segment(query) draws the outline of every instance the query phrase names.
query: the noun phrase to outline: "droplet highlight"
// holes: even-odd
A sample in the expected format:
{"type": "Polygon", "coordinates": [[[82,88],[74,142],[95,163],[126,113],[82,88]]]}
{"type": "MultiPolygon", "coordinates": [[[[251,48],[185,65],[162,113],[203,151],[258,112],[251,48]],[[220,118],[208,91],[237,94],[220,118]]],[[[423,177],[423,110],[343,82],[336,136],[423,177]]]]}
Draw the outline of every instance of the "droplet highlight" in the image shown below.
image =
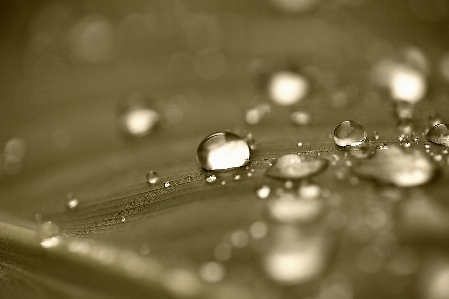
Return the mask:
{"type": "Polygon", "coordinates": [[[449,146],[449,125],[447,124],[437,124],[430,129],[426,136],[429,141],[436,144],[447,146],[449,146]]]}
{"type": "Polygon", "coordinates": [[[146,176],[146,180],[149,184],[153,185],[157,183],[158,181],[159,183],[160,178],[158,174],[154,171],[149,171],[146,176]]]}
{"type": "Polygon", "coordinates": [[[240,137],[230,132],[219,132],[210,135],[203,140],[198,147],[197,152],[197,159],[201,167],[206,170],[222,170],[240,167],[245,165],[249,162],[250,156],[250,149],[246,141],[240,137]]]}

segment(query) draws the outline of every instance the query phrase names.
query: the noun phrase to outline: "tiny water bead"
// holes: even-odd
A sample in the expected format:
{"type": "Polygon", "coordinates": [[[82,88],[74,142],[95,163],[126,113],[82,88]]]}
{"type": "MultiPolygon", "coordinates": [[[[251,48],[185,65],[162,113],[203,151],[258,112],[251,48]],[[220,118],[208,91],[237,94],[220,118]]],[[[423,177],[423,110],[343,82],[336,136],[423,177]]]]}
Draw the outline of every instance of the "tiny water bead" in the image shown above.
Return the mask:
{"type": "Polygon", "coordinates": [[[79,200],[76,198],[72,198],[67,201],[67,208],[69,209],[73,209],[77,207],[79,203],[79,200]]]}
{"type": "Polygon", "coordinates": [[[447,124],[437,124],[430,129],[426,136],[429,141],[436,144],[447,146],[449,146],[449,125],[447,124]]]}
{"type": "Polygon", "coordinates": [[[271,167],[264,173],[268,176],[279,179],[288,180],[296,180],[308,177],[317,174],[326,169],[328,165],[328,160],[321,158],[309,156],[300,156],[296,154],[287,154],[277,159],[271,167]]]}
{"type": "Polygon", "coordinates": [[[298,102],[304,98],[307,94],[309,90],[310,84],[306,78],[297,72],[284,70],[276,72],[269,77],[268,88],[268,93],[271,100],[277,104],[283,106],[289,106],[294,104],[298,102]]]}
{"type": "Polygon", "coordinates": [[[51,248],[55,247],[59,245],[61,241],[60,232],[58,226],[54,223],[50,221],[49,221],[39,224],[38,229],[38,235],[41,247],[46,248],[51,248]]]}
{"type": "Polygon", "coordinates": [[[165,182],[164,185],[165,188],[167,188],[171,186],[170,182],[165,182]]]}
{"type": "Polygon", "coordinates": [[[355,174],[364,177],[372,178],[377,181],[402,187],[412,187],[424,184],[428,182],[438,174],[438,167],[428,155],[417,149],[412,148],[404,149],[399,146],[394,145],[390,145],[387,149],[379,151],[373,158],[365,160],[358,165],[352,168],[355,174]]]}
{"type": "Polygon", "coordinates": [[[135,137],[140,137],[151,133],[159,123],[160,119],[159,113],[153,108],[149,98],[142,93],[136,92],[128,95],[123,101],[119,103],[118,115],[118,119],[120,127],[125,134],[135,137]]]}
{"type": "Polygon", "coordinates": [[[363,126],[359,123],[351,120],[341,122],[334,131],[334,140],[337,145],[341,147],[352,146],[357,146],[362,144],[367,139],[367,134],[363,126]]]}
{"type": "Polygon", "coordinates": [[[269,186],[265,185],[260,185],[255,191],[257,197],[261,199],[265,199],[266,198],[270,195],[271,191],[271,188],[269,186]]]}
{"type": "Polygon", "coordinates": [[[153,185],[157,183],[160,179],[159,175],[154,171],[149,171],[146,176],[146,180],[149,184],[153,185]]]}
{"type": "Polygon", "coordinates": [[[222,170],[240,167],[245,165],[249,162],[250,156],[250,149],[247,142],[239,136],[229,132],[219,132],[207,136],[199,145],[197,151],[197,159],[201,167],[206,170],[222,170]]]}
{"type": "Polygon", "coordinates": [[[208,175],[207,174],[205,181],[208,183],[212,183],[216,181],[217,179],[216,175],[212,174],[208,175]]]}

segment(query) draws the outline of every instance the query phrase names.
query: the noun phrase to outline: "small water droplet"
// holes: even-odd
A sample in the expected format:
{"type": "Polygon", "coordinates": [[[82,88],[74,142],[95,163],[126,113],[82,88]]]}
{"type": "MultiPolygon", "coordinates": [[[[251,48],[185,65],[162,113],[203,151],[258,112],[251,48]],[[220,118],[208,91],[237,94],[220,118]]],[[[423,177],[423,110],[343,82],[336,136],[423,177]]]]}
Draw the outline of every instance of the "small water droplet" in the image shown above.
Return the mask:
{"type": "Polygon", "coordinates": [[[277,159],[276,162],[264,173],[268,176],[275,178],[287,180],[295,180],[300,179],[317,174],[324,170],[328,165],[328,160],[322,158],[307,156],[300,156],[296,154],[287,154],[277,159]]]}
{"type": "Polygon", "coordinates": [[[357,146],[362,144],[366,140],[367,134],[363,126],[359,123],[351,120],[346,120],[348,121],[344,121],[337,126],[334,132],[334,140],[337,145],[341,147],[352,146],[357,146]]]}
{"type": "Polygon", "coordinates": [[[48,221],[39,225],[38,229],[38,233],[40,241],[40,245],[45,248],[52,248],[57,246],[60,244],[61,240],[60,232],[58,226],[54,223],[50,221],[48,221]]]}
{"type": "Polygon", "coordinates": [[[241,179],[241,175],[239,174],[234,174],[233,176],[233,180],[236,181],[240,180],[241,179]]]}
{"type": "Polygon", "coordinates": [[[222,185],[226,185],[226,181],[222,181],[221,184],[222,185]]]}
{"type": "Polygon", "coordinates": [[[274,73],[270,78],[268,84],[268,91],[270,99],[278,105],[287,106],[294,104],[298,102],[304,98],[307,94],[309,89],[309,83],[307,79],[303,76],[296,72],[290,71],[280,71],[274,73]]]}
{"type": "Polygon", "coordinates": [[[266,198],[270,195],[271,191],[271,188],[269,186],[265,185],[260,185],[255,191],[257,197],[261,199],[265,199],[266,198]]]}
{"type": "Polygon", "coordinates": [[[215,182],[217,178],[216,175],[212,174],[211,174],[207,176],[205,180],[207,183],[211,183],[215,182]]]}
{"type": "Polygon", "coordinates": [[[130,136],[139,137],[146,135],[152,132],[158,124],[160,120],[159,114],[152,106],[148,99],[141,93],[135,93],[128,95],[126,99],[119,104],[118,121],[123,132],[130,136]]]}
{"type": "Polygon", "coordinates": [[[445,124],[437,124],[430,129],[426,136],[429,141],[438,144],[446,146],[449,146],[449,125],[445,124]]]}
{"type": "Polygon", "coordinates": [[[170,182],[165,182],[164,185],[165,188],[167,188],[171,186],[170,182]]]}
{"type": "Polygon", "coordinates": [[[126,217],[122,217],[121,220],[121,222],[126,222],[126,217]]]}
{"type": "Polygon", "coordinates": [[[302,142],[298,142],[297,145],[299,147],[300,147],[304,144],[302,142]]]}
{"type": "Polygon", "coordinates": [[[377,131],[373,131],[372,136],[372,137],[374,140],[378,140],[380,136],[379,135],[377,131]]]}
{"type": "Polygon", "coordinates": [[[424,146],[426,149],[430,149],[431,147],[431,145],[427,143],[425,143],[424,146]]]}
{"type": "Polygon", "coordinates": [[[210,135],[203,140],[198,147],[197,152],[197,159],[201,167],[207,170],[221,170],[239,167],[246,165],[248,163],[250,156],[250,149],[247,143],[240,137],[232,133],[226,132],[218,132],[210,135]]]}
{"type": "Polygon", "coordinates": [[[69,209],[73,209],[77,207],[79,203],[78,199],[74,198],[70,199],[67,202],[67,206],[69,209]]]}
{"type": "Polygon", "coordinates": [[[296,110],[298,111],[292,111],[290,114],[290,121],[295,125],[302,126],[307,125],[311,123],[311,117],[309,113],[301,110],[296,110]]]}
{"type": "Polygon", "coordinates": [[[214,283],[221,281],[224,277],[226,272],[226,269],[223,264],[214,261],[212,262],[208,262],[203,264],[200,268],[200,276],[206,281],[214,283]]]}
{"type": "Polygon", "coordinates": [[[400,145],[406,148],[410,147],[411,145],[410,139],[409,141],[407,138],[403,138],[400,142],[400,145]]]}
{"type": "Polygon", "coordinates": [[[315,184],[301,184],[301,185],[298,190],[299,194],[300,197],[306,199],[314,199],[319,197],[321,193],[321,187],[315,184]]]}
{"type": "Polygon", "coordinates": [[[152,185],[157,183],[160,179],[159,175],[154,171],[149,171],[146,176],[146,179],[148,183],[152,185]]]}

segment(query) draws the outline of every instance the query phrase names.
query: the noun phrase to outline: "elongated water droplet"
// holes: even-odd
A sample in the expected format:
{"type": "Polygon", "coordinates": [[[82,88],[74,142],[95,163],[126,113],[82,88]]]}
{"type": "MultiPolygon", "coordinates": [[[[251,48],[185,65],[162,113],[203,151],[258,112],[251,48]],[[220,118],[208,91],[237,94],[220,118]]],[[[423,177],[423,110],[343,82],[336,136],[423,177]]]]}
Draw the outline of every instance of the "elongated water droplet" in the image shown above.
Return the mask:
{"type": "Polygon", "coordinates": [[[400,187],[412,187],[424,184],[428,182],[437,174],[438,170],[437,166],[429,156],[417,149],[410,148],[405,150],[400,147],[392,144],[388,149],[378,151],[373,158],[365,160],[359,165],[352,168],[355,174],[373,179],[384,183],[393,184],[400,187]]]}
{"type": "Polygon", "coordinates": [[[293,71],[289,71],[279,71],[274,73],[269,79],[268,86],[268,90],[269,96],[276,104],[284,106],[288,106],[296,103],[303,99],[307,94],[309,90],[310,83],[305,77],[298,73],[293,71]]]}
{"type": "Polygon", "coordinates": [[[152,185],[157,183],[160,179],[159,175],[154,171],[149,171],[147,174],[146,179],[149,184],[153,184],[152,185]]]}
{"type": "Polygon", "coordinates": [[[250,150],[248,144],[240,137],[232,133],[226,132],[219,132],[210,135],[203,140],[198,147],[197,152],[197,159],[201,167],[207,170],[222,170],[244,166],[249,162],[250,154],[250,150]]]}
{"type": "Polygon", "coordinates": [[[437,124],[430,129],[426,136],[428,140],[436,144],[444,145],[445,146],[449,146],[449,125],[447,124],[437,124]]]}
{"type": "Polygon", "coordinates": [[[300,179],[317,174],[322,171],[326,168],[328,164],[328,160],[322,158],[306,156],[301,156],[294,154],[287,154],[277,159],[275,162],[265,173],[268,176],[275,178],[287,180],[295,180],[300,179]]]}
{"type": "Polygon", "coordinates": [[[45,248],[50,248],[55,247],[59,245],[61,241],[60,232],[58,226],[54,223],[50,221],[48,221],[43,223],[38,226],[38,234],[40,242],[40,245],[45,248]]]}
{"type": "Polygon", "coordinates": [[[150,101],[144,94],[136,92],[129,95],[119,105],[118,118],[120,127],[125,134],[135,137],[140,137],[148,134],[152,132],[158,124],[160,120],[160,116],[153,107],[150,101]]]}
{"type": "Polygon", "coordinates": [[[367,134],[363,126],[359,123],[351,120],[346,120],[348,121],[344,121],[337,126],[334,132],[334,140],[337,145],[341,147],[352,146],[357,146],[362,144],[367,139],[367,134]]]}

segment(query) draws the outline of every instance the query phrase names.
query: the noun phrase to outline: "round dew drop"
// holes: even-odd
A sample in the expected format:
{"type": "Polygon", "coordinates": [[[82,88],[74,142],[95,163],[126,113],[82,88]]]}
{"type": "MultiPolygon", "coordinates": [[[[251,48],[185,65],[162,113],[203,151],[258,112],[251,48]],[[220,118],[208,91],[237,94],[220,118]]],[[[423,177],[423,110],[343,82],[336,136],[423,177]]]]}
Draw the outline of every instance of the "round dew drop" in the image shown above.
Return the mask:
{"type": "Polygon", "coordinates": [[[250,149],[246,141],[240,137],[230,132],[219,132],[207,136],[199,145],[197,151],[197,160],[201,167],[206,170],[224,170],[244,166],[249,162],[250,154],[250,149]]]}
{"type": "Polygon", "coordinates": [[[147,182],[152,185],[156,184],[160,179],[158,174],[154,171],[149,171],[146,177],[147,182]]]}
{"type": "Polygon", "coordinates": [[[449,125],[447,124],[437,124],[431,128],[427,134],[427,139],[433,143],[442,145],[447,146],[449,146],[449,125]]]}
{"type": "Polygon", "coordinates": [[[334,132],[334,140],[336,144],[341,147],[352,146],[357,146],[362,144],[367,139],[367,134],[363,126],[359,123],[351,120],[346,120],[348,121],[344,121],[337,126],[334,132]]]}

